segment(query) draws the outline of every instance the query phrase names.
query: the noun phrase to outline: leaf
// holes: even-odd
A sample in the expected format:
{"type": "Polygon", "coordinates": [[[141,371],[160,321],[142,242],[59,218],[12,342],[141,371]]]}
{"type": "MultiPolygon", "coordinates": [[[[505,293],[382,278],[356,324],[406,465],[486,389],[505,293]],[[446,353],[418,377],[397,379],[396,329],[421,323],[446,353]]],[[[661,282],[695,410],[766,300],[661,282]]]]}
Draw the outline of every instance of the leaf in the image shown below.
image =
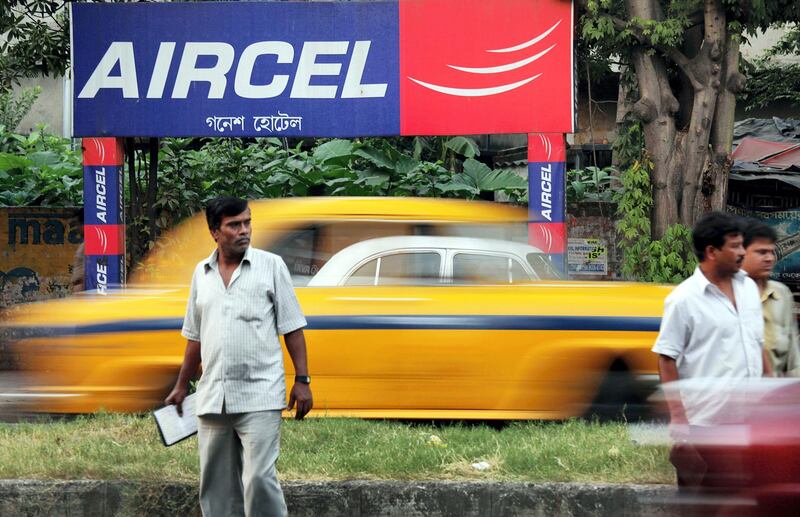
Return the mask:
{"type": "Polygon", "coordinates": [[[40,167],[57,164],[61,161],[61,157],[54,153],[50,151],[42,151],[28,154],[28,158],[36,166],[40,167]]]}
{"type": "Polygon", "coordinates": [[[584,184],[582,182],[578,181],[575,181],[571,182],[572,187],[575,192],[576,198],[579,202],[584,196],[585,190],[584,184]]]}
{"type": "Polygon", "coordinates": [[[526,188],[528,184],[526,180],[510,171],[504,170],[493,171],[485,164],[473,159],[469,159],[464,162],[463,168],[465,172],[461,175],[457,175],[458,179],[480,191],[494,191],[515,188],[526,188]]]}
{"type": "Polygon", "coordinates": [[[7,153],[0,153],[0,169],[5,171],[17,169],[24,170],[32,166],[34,164],[25,157],[14,155],[7,153]]]}
{"type": "Polygon", "coordinates": [[[344,158],[348,158],[353,155],[353,142],[346,140],[332,140],[321,145],[314,150],[313,155],[314,159],[319,163],[323,163],[330,160],[344,158]]]}
{"type": "Polygon", "coordinates": [[[394,162],[383,152],[372,147],[365,146],[355,151],[354,154],[368,160],[376,166],[387,169],[394,170],[394,162]]]}
{"type": "Polygon", "coordinates": [[[407,175],[415,171],[420,168],[421,162],[413,158],[405,156],[401,156],[395,164],[394,169],[397,174],[403,175],[407,175]]]}
{"type": "Polygon", "coordinates": [[[472,158],[480,154],[479,148],[474,140],[462,136],[458,136],[449,139],[444,142],[444,146],[457,154],[468,158],[472,158]]]}
{"type": "Polygon", "coordinates": [[[422,153],[425,147],[425,145],[421,137],[418,136],[413,138],[413,158],[417,160],[421,160],[422,153]]]}
{"type": "Polygon", "coordinates": [[[477,195],[481,192],[473,186],[469,185],[459,182],[451,182],[449,183],[436,183],[435,186],[438,189],[443,192],[454,192],[465,191],[470,193],[474,195],[477,195]]]}

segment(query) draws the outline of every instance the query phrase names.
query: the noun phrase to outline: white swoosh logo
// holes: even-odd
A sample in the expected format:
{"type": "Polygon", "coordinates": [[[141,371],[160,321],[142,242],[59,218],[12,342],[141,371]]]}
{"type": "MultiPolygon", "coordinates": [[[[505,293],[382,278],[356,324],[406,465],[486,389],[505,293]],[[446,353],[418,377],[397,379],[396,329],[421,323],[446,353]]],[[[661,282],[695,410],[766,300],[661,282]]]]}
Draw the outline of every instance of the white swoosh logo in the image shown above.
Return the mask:
{"type": "Polygon", "coordinates": [[[549,137],[545,137],[545,136],[540,134],[539,136],[545,149],[547,157],[546,161],[550,161],[552,149],[552,145],[549,139],[549,137]]]}
{"type": "Polygon", "coordinates": [[[487,52],[499,53],[503,53],[512,52],[524,49],[533,45],[537,43],[549,35],[561,22],[561,19],[550,28],[541,34],[526,42],[510,47],[501,49],[489,50],[487,52]]]}
{"type": "Polygon", "coordinates": [[[103,163],[105,159],[105,149],[101,142],[96,138],[88,139],[95,149],[95,151],[101,163],[103,163]]]}
{"type": "Polygon", "coordinates": [[[534,76],[514,83],[494,87],[473,89],[457,88],[442,86],[424,82],[410,77],[409,79],[422,86],[440,93],[457,96],[468,97],[476,97],[493,95],[513,90],[530,82],[542,75],[541,73],[534,76]]]}
{"type": "Polygon", "coordinates": [[[108,242],[107,237],[104,231],[97,227],[95,227],[95,229],[98,239],[100,242],[102,246],[103,252],[103,254],[106,254],[108,242]]]}
{"type": "Polygon", "coordinates": [[[545,50],[531,57],[513,63],[493,67],[477,68],[464,67],[452,65],[447,65],[448,67],[465,72],[479,74],[487,74],[500,73],[516,69],[526,65],[538,59],[546,54],[556,46],[555,44],[545,50]]]}
{"type": "Polygon", "coordinates": [[[552,234],[549,228],[545,226],[540,226],[539,228],[545,240],[546,246],[546,250],[544,251],[550,252],[552,248],[552,244],[553,240],[552,234]]]}
{"type": "MultiPolygon", "coordinates": [[[[431,83],[408,76],[407,78],[419,85],[442,94],[461,97],[482,97],[495,95],[507,92],[528,84],[542,75],[540,73],[519,81],[481,88],[462,88],[431,83]]],[[[514,62],[488,67],[471,67],[451,65],[445,65],[457,71],[474,74],[498,74],[521,68],[537,60],[552,50],[557,44],[553,44],[548,48],[532,56],[514,62]]],[[[492,50],[486,50],[486,52],[510,52],[527,48],[546,38],[561,23],[560,19],[550,28],[532,39],[520,44],[508,48],[492,50]]]]}

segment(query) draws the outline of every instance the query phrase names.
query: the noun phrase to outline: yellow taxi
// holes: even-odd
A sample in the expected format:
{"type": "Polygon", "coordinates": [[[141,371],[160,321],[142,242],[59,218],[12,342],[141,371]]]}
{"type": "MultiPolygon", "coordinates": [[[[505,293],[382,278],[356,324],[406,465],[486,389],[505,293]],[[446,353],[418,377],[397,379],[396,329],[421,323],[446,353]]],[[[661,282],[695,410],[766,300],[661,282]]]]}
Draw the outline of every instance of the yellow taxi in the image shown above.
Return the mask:
{"type": "MultiPolygon", "coordinates": [[[[526,244],[526,210],[486,202],[406,198],[308,198],[251,202],[253,246],[281,255],[291,271],[300,302],[309,322],[306,330],[315,404],[311,415],[417,419],[558,419],[639,402],[656,380],[656,357],[649,351],[658,330],[663,301],[671,287],[617,282],[573,282],[556,279],[543,254],[526,244]],[[355,274],[356,283],[342,279],[315,283],[314,278],[336,255],[366,241],[402,243],[359,256],[359,271],[367,267],[369,275],[355,274]],[[515,254],[502,255],[506,246],[478,245],[512,241],[515,254]]],[[[186,343],[180,334],[192,268],[215,248],[201,213],[167,233],[131,277],[127,287],[104,295],[85,293],[65,299],[18,306],[5,315],[3,325],[19,367],[29,375],[30,383],[17,399],[24,410],[64,413],[107,411],[137,412],[159,406],[174,383],[186,343]]]]}

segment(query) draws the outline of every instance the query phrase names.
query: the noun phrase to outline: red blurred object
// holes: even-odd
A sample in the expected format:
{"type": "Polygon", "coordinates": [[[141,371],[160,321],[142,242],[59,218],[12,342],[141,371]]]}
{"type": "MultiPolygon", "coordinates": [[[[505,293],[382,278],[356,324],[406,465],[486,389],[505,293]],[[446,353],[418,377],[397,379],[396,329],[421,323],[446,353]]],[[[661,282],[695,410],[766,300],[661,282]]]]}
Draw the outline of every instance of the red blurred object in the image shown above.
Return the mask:
{"type": "MultiPolygon", "coordinates": [[[[723,415],[725,423],[712,427],[692,427],[682,430],[687,439],[674,447],[669,458],[682,474],[678,502],[686,515],[708,516],[777,517],[800,517],[800,380],[784,379],[741,379],[737,386],[711,387],[727,400],[728,412],[723,415]]],[[[683,397],[691,390],[709,390],[709,385],[691,384],[690,380],[673,383],[673,387],[665,386],[666,397],[674,396],[678,384],[683,397]]]]}

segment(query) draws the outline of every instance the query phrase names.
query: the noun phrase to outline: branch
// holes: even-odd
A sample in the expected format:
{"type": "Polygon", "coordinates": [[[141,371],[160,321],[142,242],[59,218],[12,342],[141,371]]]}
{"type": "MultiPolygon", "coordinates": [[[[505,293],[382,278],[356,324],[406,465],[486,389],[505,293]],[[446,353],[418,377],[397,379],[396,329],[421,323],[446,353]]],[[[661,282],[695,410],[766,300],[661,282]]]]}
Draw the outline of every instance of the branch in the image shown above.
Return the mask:
{"type": "Polygon", "coordinates": [[[698,80],[698,79],[692,70],[691,60],[687,57],[679,50],[676,48],[659,45],[654,47],[661,52],[677,65],[687,77],[692,85],[696,89],[702,89],[703,85],[698,80]]]}
{"type": "Polygon", "coordinates": [[[691,61],[678,48],[654,44],[651,38],[642,33],[637,27],[631,26],[622,19],[611,17],[614,27],[620,30],[629,29],[637,40],[643,45],[656,49],[673,61],[683,72],[687,76],[694,87],[699,89],[703,86],[697,80],[691,69],[691,61]]]}

